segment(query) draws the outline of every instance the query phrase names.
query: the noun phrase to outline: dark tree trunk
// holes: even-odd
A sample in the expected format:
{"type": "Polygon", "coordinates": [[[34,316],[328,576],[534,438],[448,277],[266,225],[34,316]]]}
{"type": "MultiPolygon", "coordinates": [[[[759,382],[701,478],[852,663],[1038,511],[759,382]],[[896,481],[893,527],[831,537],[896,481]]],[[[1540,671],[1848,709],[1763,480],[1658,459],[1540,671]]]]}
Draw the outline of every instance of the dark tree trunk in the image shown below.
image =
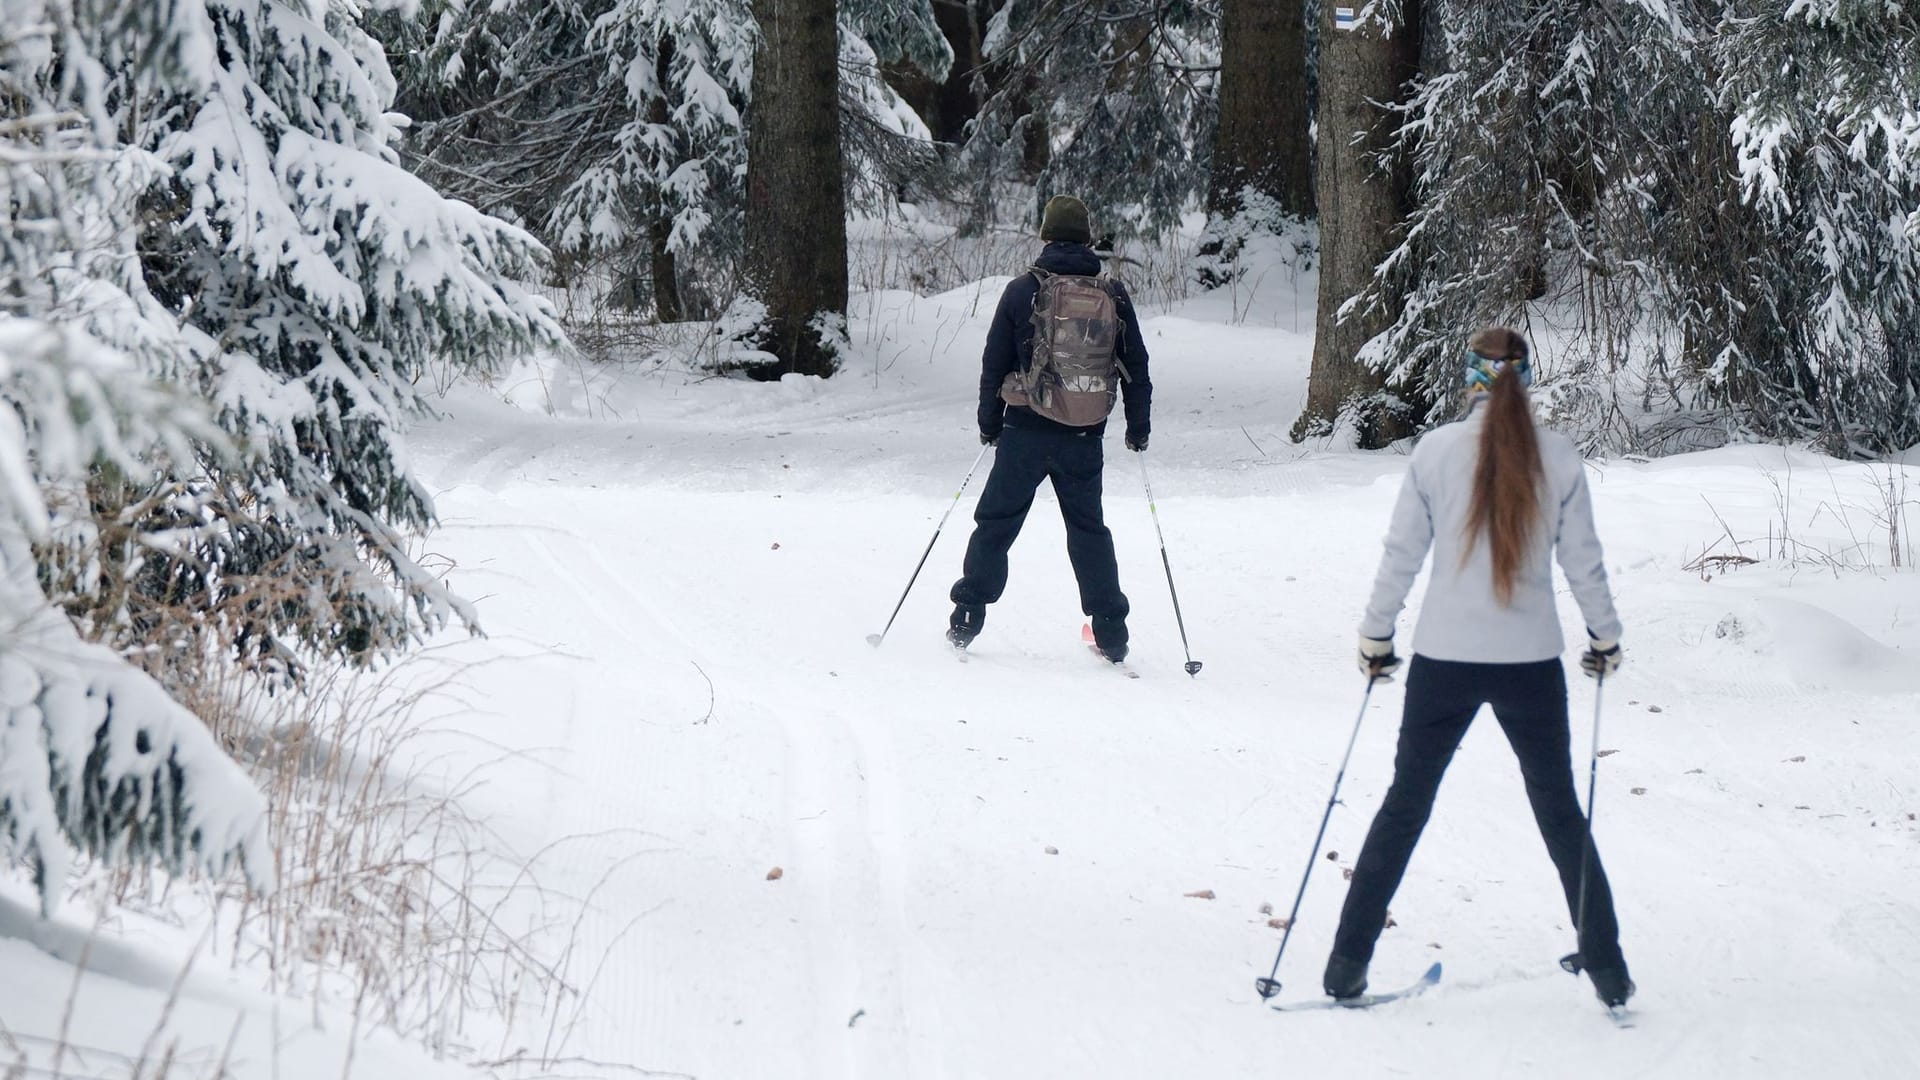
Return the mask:
{"type": "MultiPolygon", "coordinates": [[[[685,310],[680,293],[676,257],[669,245],[673,222],[656,200],[654,208],[649,211],[647,223],[650,274],[656,320],[663,323],[684,321],[685,310]]],[[[671,35],[662,40],[656,60],[656,76],[660,86],[670,85],[673,45],[671,35]]],[[[671,129],[671,119],[664,96],[655,95],[648,106],[648,122],[664,130],[671,129]]]]}
{"type": "Polygon", "coordinates": [[[1292,430],[1294,440],[1330,433],[1343,413],[1351,414],[1359,447],[1374,448],[1413,433],[1419,418],[1392,401],[1382,372],[1358,361],[1361,348],[1396,321],[1400,297],[1388,297],[1386,303],[1355,308],[1342,319],[1338,309],[1371,286],[1375,269],[1399,241],[1410,180],[1403,169],[1385,171],[1369,160],[1392,140],[1393,117],[1374,102],[1398,101],[1418,65],[1420,15],[1412,0],[1401,6],[1400,19],[1387,34],[1376,21],[1351,29],[1334,28],[1335,5],[1325,5],[1320,40],[1316,193],[1321,225],[1321,272],[1318,290],[1315,343],[1306,403],[1292,430]]]}
{"type": "Polygon", "coordinates": [[[648,234],[650,254],[650,274],[656,320],[662,323],[681,322],[686,316],[679,288],[676,256],[667,243],[671,230],[671,222],[663,215],[656,213],[650,216],[648,234]]]}
{"type": "Polygon", "coordinates": [[[978,115],[983,100],[975,88],[976,72],[983,67],[982,27],[993,11],[980,9],[999,5],[997,0],[932,0],[934,19],[953,53],[954,61],[944,81],[935,81],[909,64],[888,65],[884,72],[886,80],[918,114],[937,143],[958,144],[965,138],[967,124],[978,115]]]}
{"type": "Polygon", "coordinates": [[[821,338],[814,320],[822,314],[844,318],[849,295],[838,89],[837,0],[753,0],[760,41],[755,51],[748,133],[745,281],[748,293],[766,304],[766,319],[757,343],[778,360],[749,370],[755,377],[774,378],[789,372],[827,376],[837,368],[832,345],[821,338]]]}
{"type": "Polygon", "coordinates": [[[982,6],[998,7],[998,0],[989,5],[980,0],[935,0],[935,17],[956,57],[939,97],[939,127],[934,136],[941,141],[957,145],[964,137],[967,125],[978,115],[984,101],[984,81],[980,74],[986,63],[982,50],[984,26],[991,13],[981,11],[982,6]]]}
{"type": "Polygon", "coordinates": [[[1313,214],[1314,198],[1307,105],[1305,5],[1272,0],[1225,0],[1222,15],[1222,42],[1218,128],[1214,146],[1208,196],[1209,216],[1216,219],[1230,217],[1242,209],[1241,193],[1248,187],[1275,200],[1284,211],[1303,218],[1313,214]]]}
{"type": "Polygon", "coordinates": [[[1024,110],[1022,168],[1024,178],[1035,181],[1045,172],[1051,161],[1051,133],[1046,110],[1047,97],[1041,91],[1037,78],[1031,74],[1024,76],[1024,84],[1016,109],[1024,110]]]}

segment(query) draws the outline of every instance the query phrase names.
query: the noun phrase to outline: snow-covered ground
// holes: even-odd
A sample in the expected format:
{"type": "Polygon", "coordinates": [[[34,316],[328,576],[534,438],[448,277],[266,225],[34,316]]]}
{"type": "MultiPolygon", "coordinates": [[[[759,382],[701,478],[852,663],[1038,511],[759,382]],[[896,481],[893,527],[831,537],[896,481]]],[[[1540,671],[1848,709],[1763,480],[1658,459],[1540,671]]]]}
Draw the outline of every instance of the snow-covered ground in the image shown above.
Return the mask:
{"type": "MultiPolygon", "coordinates": [[[[1108,511],[1132,604],[1137,681],[1122,680],[1085,652],[1058,516],[1045,492],[1014,551],[1012,584],[964,666],[939,638],[981,474],[959,504],[883,648],[869,648],[976,452],[972,395],[987,316],[1004,278],[929,299],[888,292],[856,298],[852,365],[838,378],[763,385],[655,370],[524,367],[493,391],[457,390],[412,445],[446,526],[431,539],[492,635],[442,654],[476,662],[441,719],[493,763],[478,801],[517,849],[559,844],[544,885],[594,899],[578,933],[592,986],[566,1052],[696,1077],[1631,1076],[1920,1075],[1912,970],[1920,967],[1920,583],[1904,531],[1890,546],[1874,470],[1773,447],[1741,447],[1650,462],[1594,462],[1591,477],[1630,656],[1602,709],[1598,829],[1639,990],[1636,1028],[1616,1031],[1583,983],[1556,969],[1573,936],[1510,755],[1492,723],[1476,725],[1453,767],[1373,965],[1375,985],[1394,986],[1440,959],[1447,977],[1425,997],[1366,1013],[1273,1014],[1255,996],[1292,897],[1361,698],[1351,640],[1403,459],[1288,444],[1310,354],[1311,294],[1279,276],[1147,314],[1157,400],[1148,465],[1200,677],[1188,679],[1137,460],[1109,438],[1108,511]],[[1701,554],[1754,556],[1756,566],[1697,566],[1701,554]]],[[[1313,998],[1351,860],[1389,778],[1400,688],[1376,691],[1281,976],[1287,998],[1313,998]]],[[[1574,739],[1583,788],[1595,693],[1574,679],[1574,739]]]]}
{"type": "Polygon", "coordinates": [[[145,1076],[175,1080],[324,1080],[404,1076],[414,1080],[471,1080],[473,1072],[430,1057],[425,1051],[371,1025],[355,1025],[351,1001],[276,1000],[260,992],[258,972],[235,968],[229,945],[204,929],[120,911],[98,914],[71,900],[52,921],[40,920],[37,893],[23,880],[0,881],[0,1076],[30,1078],[61,1076],[73,1080],[145,1076]]]}
{"type": "MultiPolygon", "coordinates": [[[[826,1078],[1278,1076],[1920,1076],[1912,970],[1920,966],[1920,585],[1906,511],[1888,512],[1884,484],[1920,499],[1920,478],[1768,446],[1657,460],[1595,462],[1591,477],[1630,652],[1603,710],[1598,828],[1640,993],[1634,1030],[1614,1029],[1584,984],[1556,970],[1573,937],[1509,753],[1492,723],[1477,725],[1457,759],[1375,959],[1374,984],[1393,987],[1439,959],[1446,979],[1426,996],[1371,1012],[1271,1013],[1252,989],[1266,973],[1361,699],[1351,641],[1403,460],[1287,443],[1310,353],[1311,285],[1274,270],[1245,287],[1147,311],[1158,403],[1148,465],[1200,677],[1188,679],[1137,459],[1109,438],[1108,511],[1133,602],[1136,682],[1119,678],[1085,651],[1059,520],[1045,491],[1014,554],[1012,585],[964,666],[939,637],[982,475],[962,497],[883,649],[869,648],[978,449],[972,419],[978,352],[1001,278],[936,297],[864,293],[853,310],[854,363],[836,379],[755,384],[646,367],[524,366],[492,388],[456,389],[411,447],[446,525],[427,542],[481,612],[489,638],[444,643],[420,667],[425,679],[467,665],[425,711],[424,759],[477,786],[468,800],[536,874],[547,922],[584,996],[504,1036],[481,1016],[451,1040],[491,1056],[557,1055],[556,1075],[826,1078]]],[[[177,1043],[174,1076],[312,1077],[458,1074],[386,1035],[354,1029],[350,1001],[274,1003],[199,929],[71,904],[52,926],[36,921],[29,885],[14,879],[0,893],[0,1065],[119,1077],[177,1043]]],[[[1388,780],[1400,689],[1375,692],[1281,976],[1287,1000],[1313,999],[1352,857],[1388,780]]],[[[1594,689],[1574,679],[1574,738],[1583,789],[1594,689]]]]}

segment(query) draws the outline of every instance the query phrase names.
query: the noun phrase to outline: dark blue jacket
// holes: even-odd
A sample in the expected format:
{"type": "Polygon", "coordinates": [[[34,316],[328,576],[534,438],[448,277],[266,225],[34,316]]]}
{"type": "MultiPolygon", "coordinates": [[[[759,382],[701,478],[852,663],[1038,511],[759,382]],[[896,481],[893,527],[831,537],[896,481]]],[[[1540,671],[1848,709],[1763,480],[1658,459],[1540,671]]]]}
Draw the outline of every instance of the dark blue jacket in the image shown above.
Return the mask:
{"type": "MultiPolygon", "coordinates": [[[[1083,428],[1072,427],[1047,419],[1022,406],[1007,406],[998,394],[1007,373],[1028,368],[1031,361],[1033,332],[1032,311],[1039,285],[1035,275],[1026,272],[1013,280],[1004,290],[989,330],[984,351],[979,396],[978,425],[982,436],[998,437],[1003,427],[1103,435],[1105,423],[1083,428]]],[[[1133,305],[1125,287],[1116,279],[1110,279],[1123,329],[1115,350],[1127,373],[1121,389],[1129,441],[1146,440],[1150,430],[1151,383],[1148,368],[1148,355],[1133,305]]],[[[1047,272],[1089,276],[1101,273],[1101,259],[1086,245],[1058,241],[1048,243],[1033,264],[1047,272]]]]}

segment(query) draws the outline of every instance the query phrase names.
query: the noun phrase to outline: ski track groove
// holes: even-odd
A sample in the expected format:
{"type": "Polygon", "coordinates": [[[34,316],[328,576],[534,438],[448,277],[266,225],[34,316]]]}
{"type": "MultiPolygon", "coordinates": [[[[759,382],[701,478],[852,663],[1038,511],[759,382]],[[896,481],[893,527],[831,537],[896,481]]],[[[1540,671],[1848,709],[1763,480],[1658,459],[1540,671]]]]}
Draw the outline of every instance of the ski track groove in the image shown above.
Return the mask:
{"type": "MultiPolygon", "coordinates": [[[[782,735],[786,763],[780,808],[791,847],[779,888],[805,896],[803,926],[816,984],[801,992],[816,1003],[808,1076],[883,1078],[908,1075],[904,1044],[906,996],[901,989],[905,875],[898,786],[892,776],[884,729],[873,723],[850,724],[837,708],[807,709],[807,720],[795,719],[796,708],[760,704],[783,696],[774,692],[729,710],[727,723],[757,717],[782,735]],[[849,1032],[848,1019],[861,1009],[865,1013],[849,1032]]],[[[562,558],[545,537],[529,538],[556,583],[572,591],[606,631],[638,650],[642,643],[635,624],[658,629],[710,672],[723,678],[731,664],[718,664],[596,545],[568,536],[583,549],[578,558],[562,558]]],[[[602,985],[612,995],[610,1015],[630,1015],[637,1004],[653,1002],[650,1021],[667,1022],[658,1004],[671,994],[641,965],[640,977],[602,985]]],[[[589,795],[630,777],[625,754],[591,753],[581,793],[589,795]]],[[[626,1060],[643,1059],[645,1038],[625,1039],[626,1060]]],[[[595,829],[622,824],[602,816],[591,821],[595,829]]]]}
{"type": "MultiPolygon", "coordinates": [[[[650,754],[628,752],[630,717],[591,713],[573,720],[586,729],[573,740],[571,773],[577,781],[561,792],[563,808],[583,816],[578,831],[592,838],[575,858],[591,867],[582,887],[591,887],[600,867],[621,857],[632,841],[620,831],[636,824],[644,804],[626,792],[651,790],[660,782],[662,765],[650,754]]],[[[608,1054],[611,1060],[649,1060],[650,1034],[671,1023],[671,991],[659,966],[645,962],[643,953],[639,963],[609,965],[604,977],[595,985],[590,1014],[604,1019],[591,1027],[590,1039],[594,1052],[608,1054]],[[629,1032],[625,1038],[607,1039],[602,1033],[611,1030],[629,1032]],[[619,1017],[627,1023],[604,1023],[619,1017]]],[[[609,640],[637,646],[633,617],[620,617],[556,550],[548,534],[526,533],[527,549],[548,569],[550,585],[571,591],[596,618],[596,626],[578,628],[603,649],[609,640]]],[[[634,913],[598,898],[581,924],[581,954],[595,965],[620,939],[634,913]]],[[[593,548],[571,533],[562,533],[567,542],[593,548]]],[[[642,952],[638,942],[629,941],[624,947],[631,952],[642,952]]]]}
{"type": "Polygon", "coordinates": [[[899,886],[900,842],[880,822],[892,819],[887,783],[874,780],[887,767],[835,710],[824,710],[808,721],[789,720],[785,709],[771,710],[786,734],[787,775],[784,805],[794,846],[792,880],[806,892],[811,916],[805,927],[813,972],[828,973],[814,989],[816,1046],[813,1075],[881,1078],[908,1075],[899,1036],[904,1031],[899,886]],[[858,1024],[848,1022],[861,1009],[865,1013],[858,1024]]]}

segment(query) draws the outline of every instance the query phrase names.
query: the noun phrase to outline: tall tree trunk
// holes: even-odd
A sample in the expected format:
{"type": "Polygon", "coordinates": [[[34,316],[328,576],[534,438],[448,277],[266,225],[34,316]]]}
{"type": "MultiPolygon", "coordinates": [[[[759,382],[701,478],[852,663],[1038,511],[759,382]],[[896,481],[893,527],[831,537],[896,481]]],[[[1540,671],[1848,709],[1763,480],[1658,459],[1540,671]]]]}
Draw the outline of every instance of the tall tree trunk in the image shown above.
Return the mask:
{"type": "Polygon", "coordinates": [[[1278,0],[1225,0],[1222,13],[1222,40],[1218,128],[1213,151],[1208,196],[1208,215],[1215,219],[1231,217],[1242,209],[1242,192],[1249,188],[1276,201],[1283,211],[1303,218],[1313,214],[1314,198],[1307,103],[1305,5],[1278,0]]]}
{"type": "Polygon", "coordinates": [[[1052,136],[1047,114],[1047,96],[1042,93],[1037,77],[1031,74],[1021,76],[1025,82],[1015,108],[1024,110],[1022,167],[1024,177],[1029,180],[1038,179],[1046,170],[1051,162],[1052,136]]]}
{"type": "Polygon", "coordinates": [[[1359,447],[1380,447],[1414,432],[1419,418],[1390,402],[1383,373],[1359,361],[1360,349],[1396,321],[1399,297],[1340,315],[1340,307],[1372,285],[1374,271],[1399,240],[1410,180],[1403,168],[1386,172],[1369,160],[1393,139],[1393,117],[1375,103],[1397,101],[1418,65],[1420,16],[1416,0],[1405,0],[1391,25],[1373,19],[1349,29],[1335,26],[1338,11],[1352,13],[1356,8],[1325,4],[1322,25],[1317,124],[1316,192],[1321,224],[1321,262],[1314,347],[1307,401],[1291,432],[1295,440],[1330,433],[1343,413],[1351,414],[1359,447]]]}
{"type": "Polygon", "coordinates": [[[957,145],[964,139],[967,125],[978,115],[985,99],[983,28],[1003,0],[935,0],[936,19],[956,57],[940,95],[940,127],[935,137],[941,141],[957,145]]]}
{"type": "Polygon", "coordinates": [[[681,322],[686,318],[685,309],[679,289],[676,255],[667,244],[671,233],[671,221],[664,215],[656,212],[650,215],[648,225],[649,266],[656,321],[663,323],[681,322]]]}
{"type": "MultiPolygon", "coordinates": [[[[650,273],[656,320],[662,323],[680,322],[686,317],[679,286],[676,255],[669,245],[672,229],[672,218],[665,213],[660,199],[648,213],[647,227],[650,273]]],[[[656,59],[656,78],[660,87],[670,85],[674,46],[672,35],[664,35],[656,59]]],[[[655,95],[648,105],[648,122],[662,130],[671,130],[671,118],[664,95],[655,95]]]]}
{"type": "Polygon", "coordinates": [[[748,133],[745,282],[749,293],[765,303],[767,311],[758,344],[779,359],[749,370],[754,377],[775,378],[787,372],[830,376],[838,365],[830,342],[822,338],[817,320],[822,314],[844,319],[849,294],[838,85],[837,0],[753,0],[760,39],[755,51],[748,133]]]}

